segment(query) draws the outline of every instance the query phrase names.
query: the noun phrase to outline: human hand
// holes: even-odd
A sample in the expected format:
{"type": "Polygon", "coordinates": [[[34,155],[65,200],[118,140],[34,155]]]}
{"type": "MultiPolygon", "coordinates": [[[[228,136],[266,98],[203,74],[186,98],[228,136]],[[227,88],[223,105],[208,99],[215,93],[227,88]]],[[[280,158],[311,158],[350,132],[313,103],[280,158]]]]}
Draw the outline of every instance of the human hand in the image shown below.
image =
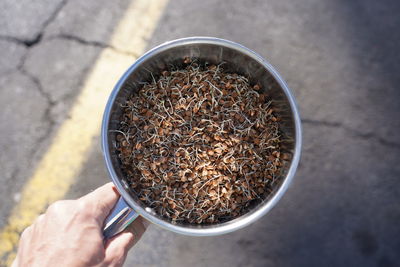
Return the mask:
{"type": "Polygon", "coordinates": [[[21,236],[18,251],[13,267],[24,266],[72,266],[76,267],[85,266],[122,266],[125,260],[128,251],[140,238],[148,225],[146,221],[139,216],[126,231],[113,237],[104,244],[103,241],[103,223],[118,199],[119,195],[112,183],[108,183],[77,200],[66,200],[58,201],[49,206],[45,214],[40,215],[32,225],[25,229],[21,236]]]}

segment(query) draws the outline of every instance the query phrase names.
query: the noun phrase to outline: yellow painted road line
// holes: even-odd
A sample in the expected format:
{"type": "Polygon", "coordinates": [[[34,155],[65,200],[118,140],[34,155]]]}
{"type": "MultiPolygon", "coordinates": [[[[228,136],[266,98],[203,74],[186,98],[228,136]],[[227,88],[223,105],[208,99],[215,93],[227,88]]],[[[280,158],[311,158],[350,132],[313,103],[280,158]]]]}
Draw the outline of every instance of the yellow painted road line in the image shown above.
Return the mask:
{"type": "Polygon", "coordinates": [[[143,53],[148,40],[151,36],[166,5],[167,0],[135,0],[125,13],[118,25],[110,40],[110,44],[118,50],[129,52],[129,55],[106,48],[100,54],[85,82],[80,94],[71,110],[69,118],[63,122],[50,146],[39,163],[33,175],[27,182],[22,190],[20,202],[13,209],[6,225],[0,232],[0,265],[10,265],[15,256],[15,251],[20,234],[26,227],[30,225],[37,216],[44,211],[49,204],[64,197],[80,172],[87,158],[95,136],[99,136],[102,115],[106,101],[112,88],[123,73],[136,59],[133,55],[139,55],[143,53]]]}

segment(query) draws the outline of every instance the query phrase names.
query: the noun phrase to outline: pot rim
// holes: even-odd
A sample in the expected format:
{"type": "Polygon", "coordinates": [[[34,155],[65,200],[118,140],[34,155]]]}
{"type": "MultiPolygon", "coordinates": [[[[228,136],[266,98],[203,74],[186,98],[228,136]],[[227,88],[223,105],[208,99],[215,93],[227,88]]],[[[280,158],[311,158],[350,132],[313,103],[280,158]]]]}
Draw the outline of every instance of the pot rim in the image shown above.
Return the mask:
{"type": "Polygon", "coordinates": [[[240,229],[254,222],[260,218],[273,208],[281,198],[288,188],[293,179],[295,173],[300,159],[302,140],[302,133],[300,117],[296,102],[288,86],[271,64],[255,52],[237,43],[223,39],[212,37],[188,37],[166,42],[150,50],[135,61],[119,80],[111,93],[107,103],[103,117],[101,132],[102,149],[107,169],[113,182],[121,195],[131,208],[132,208],[140,215],[151,222],[163,228],[177,233],[194,236],[208,236],[224,234],[240,229]],[[143,62],[157,54],[174,47],[187,45],[190,44],[210,44],[225,47],[236,50],[250,57],[259,63],[274,77],[286,96],[290,105],[294,122],[295,130],[295,142],[292,160],[288,171],[276,193],[267,201],[256,208],[249,213],[236,219],[224,223],[198,227],[194,226],[185,226],[173,224],[157,217],[148,212],[133,199],[115,172],[112,162],[109,148],[108,135],[108,129],[112,107],[121,88],[126,80],[143,62]]]}

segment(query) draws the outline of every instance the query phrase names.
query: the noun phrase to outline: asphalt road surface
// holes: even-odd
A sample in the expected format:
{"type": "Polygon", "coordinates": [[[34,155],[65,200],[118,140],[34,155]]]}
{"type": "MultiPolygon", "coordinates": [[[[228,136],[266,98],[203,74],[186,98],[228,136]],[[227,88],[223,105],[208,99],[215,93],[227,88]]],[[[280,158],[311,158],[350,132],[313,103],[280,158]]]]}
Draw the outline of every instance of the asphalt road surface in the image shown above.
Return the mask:
{"type": "MultiPolygon", "coordinates": [[[[258,52],[277,68],[295,94],[301,113],[304,134],[302,159],[294,181],[284,197],[272,211],[252,225],[233,233],[216,237],[186,237],[152,226],[129,254],[126,266],[387,266],[400,266],[400,40],[400,1],[342,0],[218,1],[170,0],[165,8],[153,34],[146,42],[147,50],[165,41],[188,36],[214,36],[236,41],[258,52]]],[[[62,0],[21,1],[3,0],[0,4],[0,165],[2,172],[0,179],[0,227],[5,227],[12,209],[20,200],[21,191],[50,145],[52,139],[74,104],[84,81],[102,50],[108,46],[113,32],[131,1],[127,0],[92,0],[84,1],[62,0]]],[[[98,136],[77,179],[64,198],[74,198],[89,192],[109,180],[103,161],[98,136]]]]}

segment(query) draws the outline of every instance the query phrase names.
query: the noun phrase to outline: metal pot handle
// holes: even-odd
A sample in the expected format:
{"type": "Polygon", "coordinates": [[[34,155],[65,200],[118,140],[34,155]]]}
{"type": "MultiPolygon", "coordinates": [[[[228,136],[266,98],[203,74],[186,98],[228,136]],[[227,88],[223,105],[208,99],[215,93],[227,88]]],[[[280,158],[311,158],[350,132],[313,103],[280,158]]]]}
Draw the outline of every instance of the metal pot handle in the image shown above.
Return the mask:
{"type": "Polygon", "coordinates": [[[131,223],[139,216],[133,209],[129,207],[125,200],[120,196],[118,201],[113,209],[106,219],[104,224],[105,224],[103,231],[103,235],[105,240],[110,238],[115,235],[121,232],[131,223]]]}

